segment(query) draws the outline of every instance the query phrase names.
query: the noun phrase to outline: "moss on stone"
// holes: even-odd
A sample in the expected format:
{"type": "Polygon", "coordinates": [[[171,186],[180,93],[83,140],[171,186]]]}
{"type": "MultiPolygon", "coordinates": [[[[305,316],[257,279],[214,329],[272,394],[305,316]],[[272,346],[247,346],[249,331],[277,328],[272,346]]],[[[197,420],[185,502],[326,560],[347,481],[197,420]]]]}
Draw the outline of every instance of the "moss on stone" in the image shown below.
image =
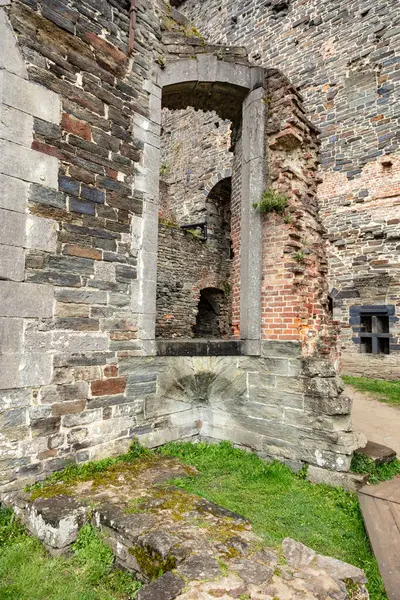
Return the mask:
{"type": "Polygon", "coordinates": [[[136,545],[136,546],[130,548],[129,553],[134,556],[138,563],[141,572],[145,577],[151,581],[158,578],[163,574],[176,568],[176,558],[172,556],[169,556],[164,560],[159,553],[148,547],[136,545]]]}

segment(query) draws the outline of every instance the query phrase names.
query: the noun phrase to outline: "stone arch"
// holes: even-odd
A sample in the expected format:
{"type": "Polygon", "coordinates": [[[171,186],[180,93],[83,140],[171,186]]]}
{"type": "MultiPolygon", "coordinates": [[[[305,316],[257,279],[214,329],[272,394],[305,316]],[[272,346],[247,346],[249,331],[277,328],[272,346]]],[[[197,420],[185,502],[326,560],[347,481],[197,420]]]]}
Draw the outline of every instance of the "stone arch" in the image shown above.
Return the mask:
{"type": "Polygon", "coordinates": [[[265,142],[265,74],[263,68],[219,60],[215,55],[198,55],[193,59],[179,59],[166,64],[164,69],[158,68],[154,83],[148,86],[151,115],[147,128],[153,133],[144,142],[143,178],[137,177],[136,187],[144,193],[144,219],[139,246],[139,277],[134,295],[133,311],[138,314],[139,334],[148,353],[155,354],[155,308],[157,261],[157,206],[158,202],[160,157],[159,144],[155,142],[160,133],[162,107],[173,109],[183,109],[189,106],[206,111],[214,110],[221,118],[230,120],[241,138],[241,189],[236,192],[241,199],[240,208],[240,244],[242,249],[240,268],[240,334],[246,353],[260,354],[261,322],[261,297],[260,290],[262,257],[261,244],[262,233],[260,215],[251,209],[254,198],[260,196],[264,188],[266,177],[265,142]],[[252,240],[250,245],[250,231],[252,240]]]}
{"type": "Polygon", "coordinates": [[[214,174],[206,185],[204,189],[204,194],[207,198],[208,197],[214,186],[218,184],[221,180],[229,178],[233,177],[232,176],[232,169],[231,167],[227,167],[222,171],[217,172],[219,173],[214,174]]]}
{"type": "Polygon", "coordinates": [[[28,250],[54,251],[56,244],[56,226],[54,222],[28,213],[28,201],[31,187],[37,185],[58,189],[58,160],[32,149],[35,117],[54,125],[60,123],[61,107],[58,95],[29,80],[27,69],[12,28],[7,17],[4,1],[0,7],[0,228],[0,338],[1,342],[0,363],[0,390],[12,390],[50,384],[52,379],[52,355],[42,349],[26,347],[25,332],[28,321],[32,328],[40,319],[52,317],[54,308],[53,285],[25,282],[25,255],[28,250]]]}

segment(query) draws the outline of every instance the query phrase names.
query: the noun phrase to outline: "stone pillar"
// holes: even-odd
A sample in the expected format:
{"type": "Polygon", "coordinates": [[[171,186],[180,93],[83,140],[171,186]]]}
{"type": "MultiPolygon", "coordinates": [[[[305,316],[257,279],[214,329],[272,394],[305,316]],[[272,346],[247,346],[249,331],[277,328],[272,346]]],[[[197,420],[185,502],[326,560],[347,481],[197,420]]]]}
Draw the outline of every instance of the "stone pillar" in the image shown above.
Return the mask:
{"type": "Polygon", "coordinates": [[[160,165],[161,105],[161,87],[147,81],[145,87],[149,93],[150,119],[135,114],[134,134],[143,144],[142,163],[135,181],[135,192],[143,195],[143,217],[132,218],[132,248],[138,252],[138,279],[132,285],[132,311],[137,315],[138,329],[138,337],[142,344],[142,350],[145,355],[155,354],[156,291],[157,279],[158,216],[160,165]]]}
{"type": "Polygon", "coordinates": [[[245,350],[247,354],[260,354],[261,324],[261,288],[262,266],[262,222],[260,213],[253,208],[253,203],[259,201],[266,184],[265,131],[265,121],[266,105],[264,101],[265,91],[262,86],[250,92],[243,105],[242,142],[242,188],[241,219],[240,308],[240,331],[241,337],[245,342],[245,350]]]}

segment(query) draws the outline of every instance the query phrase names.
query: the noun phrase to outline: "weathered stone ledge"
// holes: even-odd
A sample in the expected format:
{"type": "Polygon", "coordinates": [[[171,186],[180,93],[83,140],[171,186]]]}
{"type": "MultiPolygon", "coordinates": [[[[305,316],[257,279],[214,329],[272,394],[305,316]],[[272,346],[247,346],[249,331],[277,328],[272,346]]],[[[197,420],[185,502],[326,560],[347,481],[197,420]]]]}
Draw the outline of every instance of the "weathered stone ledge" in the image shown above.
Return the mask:
{"type": "Polygon", "coordinates": [[[44,496],[31,500],[27,493],[11,494],[4,497],[4,503],[13,507],[29,531],[40,539],[51,553],[56,555],[67,553],[76,539],[80,528],[90,522],[101,531],[105,542],[112,550],[119,565],[146,583],[136,596],[137,600],[189,600],[222,598],[226,600],[243,597],[253,600],[271,600],[278,597],[293,600],[301,597],[305,600],[349,600],[349,588],[357,592],[357,600],[368,600],[369,596],[365,586],[367,580],[363,571],[351,565],[321,555],[289,538],[285,539],[279,551],[265,547],[261,538],[254,533],[250,523],[244,518],[204,499],[164,484],[169,479],[193,474],[194,470],[179,464],[175,459],[147,457],[94,476],[92,480],[70,484],[61,482],[41,490],[44,496]]]}

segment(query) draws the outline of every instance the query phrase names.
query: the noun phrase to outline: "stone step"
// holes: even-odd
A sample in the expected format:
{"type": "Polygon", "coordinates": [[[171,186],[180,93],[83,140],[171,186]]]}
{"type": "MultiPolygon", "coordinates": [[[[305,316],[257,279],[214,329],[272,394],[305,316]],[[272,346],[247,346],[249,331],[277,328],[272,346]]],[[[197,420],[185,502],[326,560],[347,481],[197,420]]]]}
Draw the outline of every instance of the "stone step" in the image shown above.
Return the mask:
{"type": "Polygon", "coordinates": [[[372,441],[368,441],[367,445],[363,448],[356,450],[356,453],[362,454],[368,457],[373,460],[376,465],[380,465],[385,464],[390,462],[396,458],[396,452],[392,449],[386,446],[372,441]]]}

